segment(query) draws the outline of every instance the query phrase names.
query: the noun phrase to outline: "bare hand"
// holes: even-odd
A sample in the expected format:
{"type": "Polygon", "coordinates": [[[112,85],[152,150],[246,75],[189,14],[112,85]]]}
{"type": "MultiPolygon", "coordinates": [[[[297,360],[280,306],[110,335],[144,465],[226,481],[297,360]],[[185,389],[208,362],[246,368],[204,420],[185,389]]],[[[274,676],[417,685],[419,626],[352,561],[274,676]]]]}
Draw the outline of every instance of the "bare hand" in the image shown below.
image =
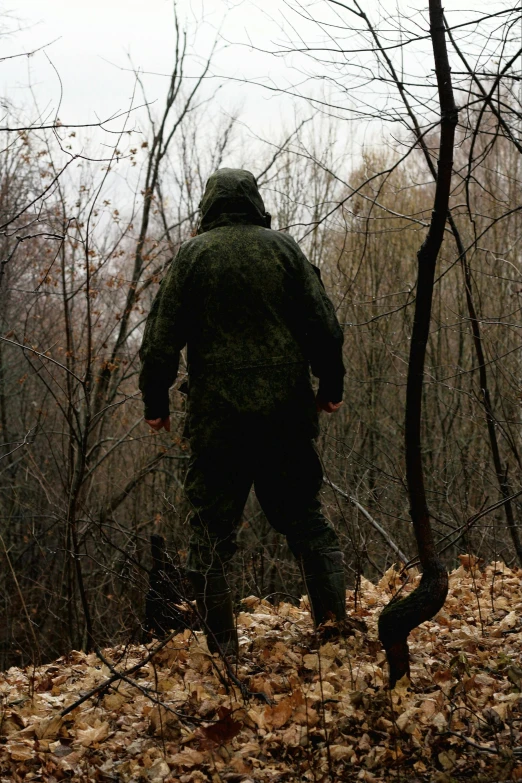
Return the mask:
{"type": "Polygon", "coordinates": [[[170,423],[170,416],[163,419],[159,418],[158,419],[150,420],[145,419],[146,423],[154,430],[159,431],[163,428],[169,433],[171,428],[170,423]]]}
{"type": "Polygon", "coordinates": [[[317,398],[316,403],[318,412],[323,411],[329,414],[333,413],[338,411],[343,404],[343,401],[336,403],[328,402],[324,402],[317,398]]]}

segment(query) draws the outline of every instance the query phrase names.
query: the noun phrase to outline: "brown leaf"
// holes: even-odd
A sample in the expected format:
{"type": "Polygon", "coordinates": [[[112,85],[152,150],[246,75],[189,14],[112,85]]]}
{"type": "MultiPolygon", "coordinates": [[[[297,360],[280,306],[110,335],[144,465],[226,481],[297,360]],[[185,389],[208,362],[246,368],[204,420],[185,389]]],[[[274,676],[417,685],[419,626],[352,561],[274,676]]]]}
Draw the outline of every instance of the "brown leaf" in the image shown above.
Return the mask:
{"type": "Polygon", "coordinates": [[[445,770],[450,771],[455,765],[457,760],[457,756],[454,750],[450,750],[439,753],[438,758],[440,764],[445,770]]]}
{"type": "Polygon", "coordinates": [[[167,763],[162,759],[158,759],[150,768],[148,771],[147,776],[150,782],[151,783],[162,783],[170,774],[170,769],[167,763]]]}
{"type": "Polygon", "coordinates": [[[24,728],[25,724],[23,719],[16,710],[12,710],[3,714],[0,719],[0,736],[8,736],[24,728]]]}
{"type": "Polygon", "coordinates": [[[40,693],[45,692],[52,690],[53,686],[53,681],[51,676],[47,675],[41,679],[38,683],[36,687],[36,692],[40,693]]]}
{"type": "Polygon", "coordinates": [[[484,560],[474,555],[468,554],[458,555],[458,557],[462,566],[466,571],[472,571],[484,563],[484,560]]]}
{"type": "Polygon", "coordinates": [[[59,715],[40,721],[34,724],[34,731],[36,736],[39,740],[44,739],[51,739],[57,737],[63,723],[63,719],[59,715]]]}
{"type": "Polygon", "coordinates": [[[11,757],[14,761],[26,761],[32,758],[34,754],[34,749],[27,744],[18,742],[18,743],[10,743],[8,750],[11,757]]]}
{"type": "Polygon", "coordinates": [[[369,751],[372,745],[371,740],[368,734],[364,733],[361,737],[358,743],[358,748],[361,750],[365,751],[369,751]]]}
{"type": "Polygon", "coordinates": [[[156,704],[150,713],[150,727],[149,731],[156,736],[160,736],[165,739],[176,740],[180,738],[181,734],[181,725],[179,719],[174,713],[162,706],[156,704]]]}
{"type": "Polygon", "coordinates": [[[281,728],[290,718],[293,712],[294,708],[291,697],[285,697],[276,706],[266,706],[264,713],[264,718],[266,725],[270,728],[281,728]]]}
{"type": "Polygon", "coordinates": [[[273,692],[270,681],[264,674],[258,674],[250,678],[249,685],[250,692],[263,693],[270,698],[274,697],[273,696],[273,692]]]}
{"type": "Polygon", "coordinates": [[[232,716],[232,710],[223,706],[218,713],[220,717],[218,721],[206,727],[202,727],[199,731],[203,737],[205,745],[207,742],[219,745],[223,745],[231,741],[241,730],[243,726],[243,722],[234,720],[232,716]]]}
{"type": "Polygon", "coordinates": [[[105,708],[111,711],[115,711],[121,708],[121,707],[127,700],[126,695],[122,693],[117,692],[107,694],[104,698],[103,703],[105,708]]]}
{"type": "Polygon", "coordinates": [[[89,747],[94,744],[102,741],[108,737],[109,733],[109,725],[107,722],[103,722],[96,720],[94,726],[83,726],[77,730],[76,735],[78,742],[85,747],[89,747]]]}
{"type": "Polygon", "coordinates": [[[338,761],[347,758],[351,758],[354,754],[354,750],[352,745],[344,745],[334,744],[329,747],[330,756],[334,761],[338,761]]]}
{"type": "Polygon", "coordinates": [[[201,752],[191,748],[184,748],[183,750],[175,754],[168,759],[171,764],[191,768],[189,767],[199,766],[205,762],[205,756],[201,752]]]}

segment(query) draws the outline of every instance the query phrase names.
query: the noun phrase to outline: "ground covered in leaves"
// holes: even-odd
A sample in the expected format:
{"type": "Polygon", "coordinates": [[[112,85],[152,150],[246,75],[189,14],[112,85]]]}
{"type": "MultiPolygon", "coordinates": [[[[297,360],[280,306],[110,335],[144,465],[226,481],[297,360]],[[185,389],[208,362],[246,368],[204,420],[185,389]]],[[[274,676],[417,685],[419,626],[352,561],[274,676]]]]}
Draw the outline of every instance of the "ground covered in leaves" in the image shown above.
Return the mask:
{"type": "Polygon", "coordinates": [[[357,599],[348,592],[348,609],[354,625],[350,635],[341,638],[327,627],[320,638],[312,633],[310,617],[305,602],[299,608],[283,603],[277,607],[253,597],[245,600],[238,618],[241,652],[239,663],[228,669],[217,656],[210,656],[202,634],[186,631],[163,644],[106,649],[99,655],[74,652],[49,665],[0,674],[0,781],[147,781],[151,783],[317,781],[487,781],[522,780],[522,572],[497,562],[482,569],[468,556],[461,556],[462,566],[450,575],[450,593],[443,612],[411,634],[412,682],[401,681],[393,691],[386,690],[386,661],[377,637],[376,621],[380,610],[397,591],[414,589],[418,576],[403,577],[391,568],[376,586],[363,578],[357,599]]]}

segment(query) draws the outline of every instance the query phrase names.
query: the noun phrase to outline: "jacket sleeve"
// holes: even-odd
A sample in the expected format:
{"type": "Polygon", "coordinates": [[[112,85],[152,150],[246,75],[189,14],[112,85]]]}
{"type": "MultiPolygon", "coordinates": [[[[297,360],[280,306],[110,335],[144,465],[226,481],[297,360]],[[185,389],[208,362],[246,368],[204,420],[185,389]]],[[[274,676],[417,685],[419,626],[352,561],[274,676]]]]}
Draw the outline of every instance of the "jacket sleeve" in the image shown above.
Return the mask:
{"type": "Polygon", "coordinates": [[[139,387],[141,391],[145,408],[144,417],[148,419],[166,418],[169,414],[169,389],[176,379],[180,360],[180,352],[186,343],[186,314],[184,284],[186,273],[186,266],[181,249],[171,265],[162,283],[154,301],[146,323],[142,344],[140,349],[141,369],[139,380],[139,387]]]}
{"type": "Polygon", "coordinates": [[[322,282],[319,269],[308,261],[295,242],[294,244],[298,254],[298,267],[297,272],[299,284],[297,294],[297,308],[304,335],[304,344],[313,375],[319,378],[318,396],[322,401],[336,403],[342,401],[345,370],[343,359],[343,346],[344,336],[332,303],[327,294],[322,282]]]}

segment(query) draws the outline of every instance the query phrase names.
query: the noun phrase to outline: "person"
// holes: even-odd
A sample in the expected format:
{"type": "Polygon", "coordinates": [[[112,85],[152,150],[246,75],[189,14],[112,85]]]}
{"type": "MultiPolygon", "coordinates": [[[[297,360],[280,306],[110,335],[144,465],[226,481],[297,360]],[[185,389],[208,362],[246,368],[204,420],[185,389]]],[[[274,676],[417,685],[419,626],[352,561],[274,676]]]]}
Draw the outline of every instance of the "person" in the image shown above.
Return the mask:
{"type": "Polygon", "coordinates": [[[311,265],[290,235],[270,229],[270,220],[253,175],[247,170],[222,168],[210,176],[200,205],[201,217],[197,235],[182,244],[159,289],[148,317],[141,348],[140,386],[145,408],[145,420],[154,430],[170,430],[169,389],[177,377],[180,352],[187,345],[188,378],[186,432],[190,440],[191,454],[184,490],[191,506],[191,532],[187,569],[211,650],[236,655],[238,643],[231,594],[226,575],[228,565],[237,548],[236,537],[242,513],[252,485],[268,521],[284,536],[301,567],[316,627],[331,617],[340,622],[345,616],[344,562],[337,535],[322,513],[319,496],[324,472],[313,441],[319,433],[318,410],[333,414],[342,405],[344,369],[342,353],[343,334],[317,269],[311,265]],[[309,369],[319,380],[317,396],[313,391],[309,369]]]}

